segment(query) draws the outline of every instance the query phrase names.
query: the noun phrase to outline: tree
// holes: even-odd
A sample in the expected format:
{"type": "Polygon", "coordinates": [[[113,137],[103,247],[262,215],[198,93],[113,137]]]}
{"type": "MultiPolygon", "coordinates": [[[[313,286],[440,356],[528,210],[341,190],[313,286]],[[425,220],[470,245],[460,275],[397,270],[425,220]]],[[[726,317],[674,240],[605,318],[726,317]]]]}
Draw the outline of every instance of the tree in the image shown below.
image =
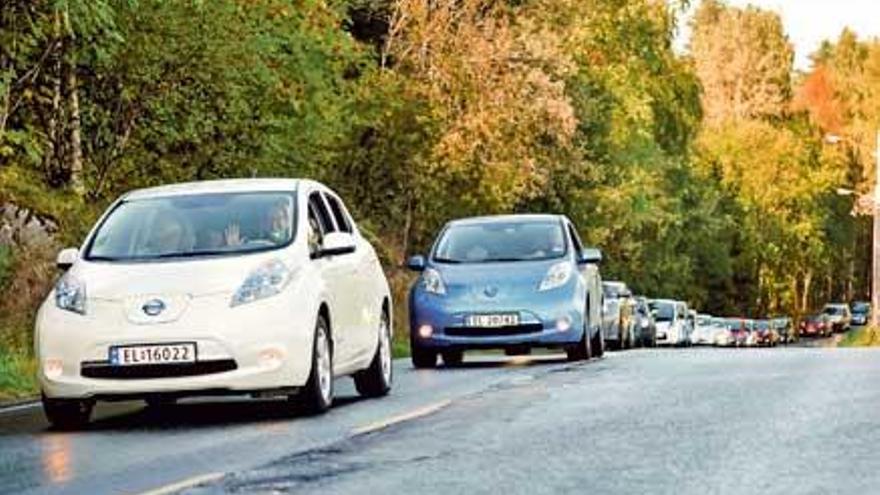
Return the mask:
{"type": "Polygon", "coordinates": [[[780,116],[784,113],[791,95],[791,77],[793,62],[793,49],[786,36],[781,20],[777,14],[751,7],[743,9],[731,7],[718,0],[704,0],[694,16],[690,51],[695,63],[695,68],[703,86],[703,106],[707,122],[713,125],[725,120],[780,116]]]}

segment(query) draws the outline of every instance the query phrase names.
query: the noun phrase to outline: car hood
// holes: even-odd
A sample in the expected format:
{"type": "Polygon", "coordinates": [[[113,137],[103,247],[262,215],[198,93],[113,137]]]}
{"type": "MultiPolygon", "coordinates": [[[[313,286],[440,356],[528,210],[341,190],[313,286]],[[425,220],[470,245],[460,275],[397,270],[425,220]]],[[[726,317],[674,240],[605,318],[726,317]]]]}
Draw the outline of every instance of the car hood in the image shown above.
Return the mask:
{"type": "Polygon", "coordinates": [[[242,283],[251,271],[267,261],[278,257],[278,253],[261,253],[248,255],[148,262],[123,263],[119,262],[80,262],[71,268],[70,275],[85,283],[88,297],[109,300],[121,300],[136,295],[185,295],[189,297],[195,297],[213,294],[234,292],[242,283]]]}
{"type": "Polygon", "coordinates": [[[537,289],[550,268],[555,264],[567,261],[564,259],[516,262],[484,263],[443,264],[432,264],[432,268],[436,269],[440,274],[450,295],[464,295],[476,292],[487,295],[494,294],[494,297],[513,290],[521,293],[525,289],[537,289]]]}

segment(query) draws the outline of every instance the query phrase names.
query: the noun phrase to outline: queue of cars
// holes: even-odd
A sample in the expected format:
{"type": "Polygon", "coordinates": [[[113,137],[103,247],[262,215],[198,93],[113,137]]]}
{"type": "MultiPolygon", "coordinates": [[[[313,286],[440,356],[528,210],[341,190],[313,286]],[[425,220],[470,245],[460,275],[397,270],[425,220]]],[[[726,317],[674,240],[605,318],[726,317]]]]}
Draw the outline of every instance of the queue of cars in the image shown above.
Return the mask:
{"type": "MultiPolygon", "coordinates": [[[[156,408],[187,396],[222,395],[282,396],[316,414],[332,406],[334,378],[351,376],[359,393],[370,398],[386,395],[392,387],[392,296],[376,252],[360,231],[341,198],[326,186],[310,180],[248,179],[178,184],[129,192],[112,204],[78,247],[61,250],[55,263],[64,272],[37,313],[34,338],[43,408],[51,424],[59,428],[77,428],[89,422],[95,402],[139,399],[156,408]]],[[[605,349],[620,350],[639,346],[740,345],[774,345],[796,338],[790,319],[752,320],[699,315],[683,301],[636,296],[624,281],[601,281],[601,251],[584,245],[573,222],[563,215],[499,215],[454,220],[443,227],[428,254],[412,256],[406,265],[419,274],[408,295],[411,360],[415,368],[461,365],[468,350],[500,349],[511,355],[528,354],[534,348],[563,349],[572,362],[603,356],[605,349]]],[[[847,328],[857,317],[866,322],[870,307],[829,304],[821,314],[801,324],[802,335],[820,335],[847,328]]]]}

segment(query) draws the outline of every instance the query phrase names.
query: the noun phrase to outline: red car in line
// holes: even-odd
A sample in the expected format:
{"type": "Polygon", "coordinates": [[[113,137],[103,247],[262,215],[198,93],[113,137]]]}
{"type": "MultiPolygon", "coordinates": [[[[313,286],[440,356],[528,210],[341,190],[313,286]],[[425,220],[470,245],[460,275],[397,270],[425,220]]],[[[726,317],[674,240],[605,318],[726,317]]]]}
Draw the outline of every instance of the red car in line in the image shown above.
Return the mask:
{"type": "Polygon", "coordinates": [[[823,314],[809,316],[800,322],[800,336],[811,337],[827,337],[832,335],[833,331],[833,327],[827,315],[823,314]]]}

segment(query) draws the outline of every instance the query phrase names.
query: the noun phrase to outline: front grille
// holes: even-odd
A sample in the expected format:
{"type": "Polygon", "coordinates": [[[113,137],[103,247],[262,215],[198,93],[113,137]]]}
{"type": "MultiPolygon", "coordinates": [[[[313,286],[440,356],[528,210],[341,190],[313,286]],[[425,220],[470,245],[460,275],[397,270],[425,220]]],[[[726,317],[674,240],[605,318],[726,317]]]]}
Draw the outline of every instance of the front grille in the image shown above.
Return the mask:
{"type": "Polygon", "coordinates": [[[101,362],[84,362],[81,366],[81,375],[88,378],[109,379],[141,379],[162,378],[185,377],[220,373],[237,369],[237,363],[233,360],[216,360],[182,364],[159,364],[124,366],[112,366],[105,361],[101,362]]]}
{"type": "Polygon", "coordinates": [[[492,336],[506,336],[539,333],[543,330],[543,325],[536,323],[534,324],[524,324],[512,326],[507,326],[491,328],[483,327],[445,327],[445,334],[451,336],[469,336],[473,337],[492,336]]]}

